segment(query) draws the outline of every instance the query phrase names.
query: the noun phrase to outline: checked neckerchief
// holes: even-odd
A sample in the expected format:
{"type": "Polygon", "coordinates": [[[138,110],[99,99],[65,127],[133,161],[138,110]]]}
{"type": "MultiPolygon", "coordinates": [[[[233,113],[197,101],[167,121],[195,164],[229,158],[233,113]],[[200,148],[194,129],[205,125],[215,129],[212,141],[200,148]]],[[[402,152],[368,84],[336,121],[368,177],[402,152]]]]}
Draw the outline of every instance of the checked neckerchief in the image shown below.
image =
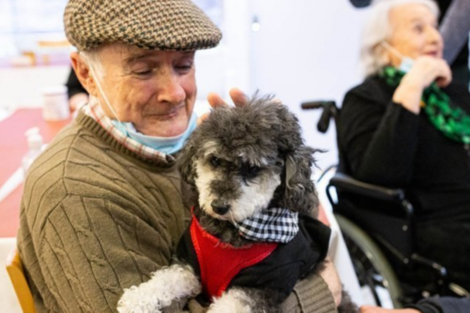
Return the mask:
{"type": "Polygon", "coordinates": [[[286,243],[292,240],[299,230],[298,221],[298,213],[292,212],[287,209],[275,208],[270,208],[257,213],[251,217],[246,219],[241,222],[233,222],[234,226],[238,229],[240,235],[247,239],[255,241],[274,242],[286,243]]]}

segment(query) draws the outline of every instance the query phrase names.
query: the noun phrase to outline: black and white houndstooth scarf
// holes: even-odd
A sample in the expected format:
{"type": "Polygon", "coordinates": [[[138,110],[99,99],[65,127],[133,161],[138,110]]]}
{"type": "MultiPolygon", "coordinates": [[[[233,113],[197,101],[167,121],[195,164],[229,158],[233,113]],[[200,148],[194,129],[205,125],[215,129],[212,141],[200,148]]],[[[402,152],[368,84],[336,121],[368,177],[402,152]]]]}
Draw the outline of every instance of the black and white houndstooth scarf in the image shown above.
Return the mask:
{"type": "Polygon", "coordinates": [[[244,238],[255,241],[275,242],[286,243],[293,239],[299,230],[298,223],[298,214],[287,209],[277,208],[270,208],[270,209],[262,211],[240,222],[234,222],[234,226],[238,229],[240,233],[244,238]]]}

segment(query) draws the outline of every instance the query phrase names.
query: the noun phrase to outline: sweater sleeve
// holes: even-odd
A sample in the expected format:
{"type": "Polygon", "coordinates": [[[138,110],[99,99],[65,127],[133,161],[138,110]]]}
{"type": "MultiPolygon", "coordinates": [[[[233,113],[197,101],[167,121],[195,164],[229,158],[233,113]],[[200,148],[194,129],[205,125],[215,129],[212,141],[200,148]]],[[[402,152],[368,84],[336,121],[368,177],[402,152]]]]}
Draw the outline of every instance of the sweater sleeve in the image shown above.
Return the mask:
{"type": "Polygon", "coordinates": [[[294,288],[294,290],[287,299],[281,305],[282,312],[297,313],[336,313],[337,311],[334,299],[332,294],[328,288],[328,286],[319,275],[314,274],[298,282],[294,288]]]}
{"type": "Polygon", "coordinates": [[[61,312],[116,312],[118,301],[125,289],[149,280],[150,273],[169,263],[171,252],[172,240],[164,226],[151,225],[137,214],[132,214],[132,210],[127,210],[124,204],[117,204],[109,200],[71,196],[61,202],[48,216],[43,227],[38,253],[41,260],[40,266],[45,278],[45,283],[57,302],[61,312]]]}
{"type": "Polygon", "coordinates": [[[355,178],[367,182],[392,187],[405,186],[410,180],[412,176],[414,155],[416,151],[419,116],[412,113],[401,106],[391,102],[383,103],[373,90],[356,89],[349,92],[345,97],[341,111],[339,130],[339,135],[341,148],[355,178]]]}

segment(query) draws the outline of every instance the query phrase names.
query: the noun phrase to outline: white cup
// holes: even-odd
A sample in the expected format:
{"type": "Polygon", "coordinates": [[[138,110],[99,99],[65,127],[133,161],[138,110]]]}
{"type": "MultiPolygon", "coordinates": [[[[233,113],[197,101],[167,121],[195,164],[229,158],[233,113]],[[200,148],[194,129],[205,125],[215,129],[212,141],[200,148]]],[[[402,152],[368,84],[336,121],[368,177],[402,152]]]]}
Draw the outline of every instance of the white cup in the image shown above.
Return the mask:
{"type": "Polygon", "coordinates": [[[68,103],[67,88],[64,86],[54,86],[43,89],[43,116],[44,120],[49,121],[55,121],[64,120],[68,119],[70,115],[70,111],[68,103]]]}

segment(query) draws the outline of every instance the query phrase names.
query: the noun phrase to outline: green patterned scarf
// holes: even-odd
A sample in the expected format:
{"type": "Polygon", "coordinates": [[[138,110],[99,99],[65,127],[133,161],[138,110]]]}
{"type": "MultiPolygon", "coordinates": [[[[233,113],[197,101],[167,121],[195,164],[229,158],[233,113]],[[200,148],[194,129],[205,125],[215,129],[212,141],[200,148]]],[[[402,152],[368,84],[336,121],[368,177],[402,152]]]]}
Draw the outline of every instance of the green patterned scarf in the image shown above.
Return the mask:
{"type": "MultiPolygon", "coordinates": [[[[431,123],[448,138],[463,143],[467,145],[470,144],[470,116],[460,108],[456,107],[451,107],[450,103],[450,99],[448,95],[438,87],[436,83],[432,83],[429,87],[424,90],[422,97],[422,101],[424,104],[424,109],[431,123]]],[[[398,86],[405,73],[393,67],[388,66],[383,69],[380,76],[391,86],[398,86]]]]}

